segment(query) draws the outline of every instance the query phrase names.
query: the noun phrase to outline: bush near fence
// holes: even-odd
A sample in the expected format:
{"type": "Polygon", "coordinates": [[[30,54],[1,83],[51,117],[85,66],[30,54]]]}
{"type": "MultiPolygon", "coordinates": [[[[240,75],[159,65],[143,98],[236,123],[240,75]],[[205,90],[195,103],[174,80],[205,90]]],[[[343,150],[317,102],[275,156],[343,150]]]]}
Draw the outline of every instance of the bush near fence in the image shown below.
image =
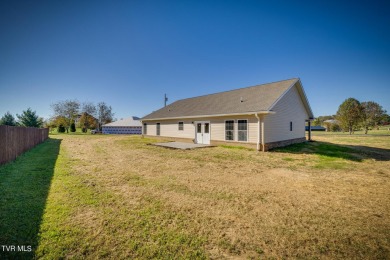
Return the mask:
{"type": "Polygon", "coordinates": [[[0,125],[0,165],[6,163],[15,159],[20,155],[26,151],[43,142],[48,138],[49,129],[47,128],[20,127],[11,126],[0,125]]]}

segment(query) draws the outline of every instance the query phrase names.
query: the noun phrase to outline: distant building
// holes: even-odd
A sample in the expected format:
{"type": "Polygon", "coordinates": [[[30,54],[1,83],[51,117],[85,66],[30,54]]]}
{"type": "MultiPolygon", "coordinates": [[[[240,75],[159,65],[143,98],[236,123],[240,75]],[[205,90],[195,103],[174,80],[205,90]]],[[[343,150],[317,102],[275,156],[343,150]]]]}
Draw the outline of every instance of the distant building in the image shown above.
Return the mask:
{"type": "MultiPolygon", "coordinates": [[[[326,128],[321,126],[311,126],[310,129],[311,127],[311,131],[326,131],[326,128]]],[[[305,126],[305,131],[309,131],[309,126],[305,126]]]]}
{"type": "Polygon", "coordinates": [[[133,116],[128,118],[127,118],[110,123],[106,124],[102,126],[102,133],[105,134],[142,134],[142,125],[138,117],[133,116]]]}
{"type": "Polygon", "coordinates": [[[325,120],[324,123],[335,124],[339,124],[339,121],[335,119],[328,119],[330,120],[325,120]]]}
{"type": "Polygon", "coordinates": [[[334,119],[328,119],[330,120],[325,120],[323,123],[323,124],[326,128],[326,131],[329,132],[336,132],[341,130],[340,126],[340,122],[338,120],[334,119]]]}

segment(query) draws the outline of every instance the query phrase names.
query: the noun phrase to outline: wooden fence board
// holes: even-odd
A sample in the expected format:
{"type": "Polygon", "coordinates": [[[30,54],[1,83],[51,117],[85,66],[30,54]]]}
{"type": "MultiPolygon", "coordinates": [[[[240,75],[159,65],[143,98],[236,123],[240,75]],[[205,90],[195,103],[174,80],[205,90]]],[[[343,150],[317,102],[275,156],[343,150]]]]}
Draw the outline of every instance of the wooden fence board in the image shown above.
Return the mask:
{"type": "Polygon", "coordinates": [[[6,163],[15,159],[20,155],[26,151],[43,142],[48,138],[49,128],[19,127],[0,125],[0,165],[6,163]]]}

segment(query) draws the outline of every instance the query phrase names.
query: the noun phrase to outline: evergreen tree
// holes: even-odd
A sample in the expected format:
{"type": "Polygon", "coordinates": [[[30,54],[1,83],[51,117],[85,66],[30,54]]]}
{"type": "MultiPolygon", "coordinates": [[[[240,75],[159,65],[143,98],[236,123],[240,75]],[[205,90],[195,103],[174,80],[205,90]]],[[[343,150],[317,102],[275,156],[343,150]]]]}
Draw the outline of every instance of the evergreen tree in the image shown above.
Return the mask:
{"type": "Polygon", "coordinates": [[[43,120],[36,115],[36,112],[31,110],[31,108],[29,108],[25,111],[23,111],[21,115],[18,115],[17,113],[18,121],[19,125],[27,127],[41,127],[43,124],[43,120]]]}
{"type": "Polygon", "coordinates": [[[76,132],[76,127],[74,122],[72,122],[70,127],[70,131],[72,132],[76,132]]]}
{"type": "Polygon", "coordinates": [[[57,132],[62,133],[66,132],[65,131],[65,128],[61,123],[58,127],[57,132]]]}
{"type": "Polygon", "coordinates": [[[10,112],[6,112],[8,113],[5,113],[3,117],[0,120],[0,125],[16,126],[16,122],[14,117],[10,112]]]}

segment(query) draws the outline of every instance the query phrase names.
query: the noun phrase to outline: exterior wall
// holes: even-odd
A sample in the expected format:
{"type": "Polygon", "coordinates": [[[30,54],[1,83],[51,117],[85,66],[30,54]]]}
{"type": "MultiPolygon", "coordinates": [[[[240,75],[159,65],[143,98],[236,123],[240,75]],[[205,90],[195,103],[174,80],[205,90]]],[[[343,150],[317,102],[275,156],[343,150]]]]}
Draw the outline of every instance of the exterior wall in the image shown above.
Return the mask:
{"type": "Polygon", "coordinates": [[[287,146],[292,144],[301,143],[306,141],[306,139],[304,136],[303,138],[299,138],[286,140],[275,142],[265,144],[263,149],[265,150],[263,151],[267,151],[274,148],[287,146]]]}
{"type": "Polygon", "coordinates": [[[278,142],[286,140],[292,140],[300,138],[305,138],[305,120],[309,118],[309,116],[305,108],[301,98],[296,87],[294,86],[282,97],[272,110],[277,113],[268,115],[264,117],[264,135],[265,143],[271,143],[278,142]],[[294,130],[290,131],[290,122],[292,122],[293,129],[294,130]]]}
{"type": "MultiPolygon", "coordinates": [[[[242,116],[213,117],[207,118],[196,118],[179,120],[144,121],[147,125],[147,131],[146,135],[156,136],[156,123],[160,123],[160,137],[186,138],[190,140],[195,139],[195,127],[194,122],[199,121],[210,121],[210,136],[211,144],[221,142],[228,143],[251,144],[256,144],[258,140],[258,119],[253,115],[246,115],[242,116]],[[238,119],[248,119],[248,142],[238,142],[238,119]],[[225,140],[225,120],[234,120],[234,141],[229,141],[225,140]],[[178,122],[184,122],[184,130],[179,132],[178,128],[178,122]]],[[[276,114],[261,115],[260,143],[266,143],[262,149],[266,150],[295,143],[305,141],[305,122],[309,117],[296,87],[294,86],[279,100],[273,109],[276,114]],[[292,131],[290,131],[290,122],[292,122],[292,131]],[[264,134],[262,129],[264,125],[264,134]]]]}
{"type": "Polygon", "coordinates": [[[156,136],[156,124],[160,122],[160,136],[165,137],[189,138],[194,139],[195,137],[195,127],[193,123],[191,122],[195,121],[190,119],[191,120],[186,119],[188,120],[173,120],[151,121],[146,121],[141,123],[147,123],[147,131],[146,135],[155,136],[156,136]],[[178,125],[179,121],[184,123],[183,130],[178,130],[178,125]]]}
{"type": "Polygon", "coordinates": [[[238,124],[237,120],[242,119],[248,120],[248,142],[238,142],[240,143],[257,143],[257,118],[252,115],[248,115],[246,116],[219,117],[211,118],[198,118],[182,120],[172,120],[150,121],[144,121],[143,124],[147,122],[147,131],[146,135],[152,136],[156,136],[156,124],[160,122],[160,136],[165,137],[186,138],[195,139],[195,121],[210,121],[210,140],[213,141],[237,142],[238,133],[238,124]],[[234,120],[234,141],[225,141],[225,120],[234,120]],[[184,122],[184,130],[179,132],[178,128],[178,122],[184,122]]]}
{"type": "Polygon", "coordinates": [[[102,129],[102,133],[105,134],[142,134],[142,127],[140,126],[119,126],[115,127],[111,126],[103,126],[102,129]]]}
{"type": "Polygon", "coordinates": [[[257,119],[252,115],[249,115],[245,116],[233,116],[212,118],[208,120],[211,122],[211,140],[218,141],[234,142],[238,142],[238,124],[237,120],[241,119],[245,119],[248,120],[248,141],[246,142],[241,142],[244,143],[256,143],[257,141],[257,119]],[[227,120],[234,120],[234,141],[226,141],[225,138],[225,121],[227,120]]]}

